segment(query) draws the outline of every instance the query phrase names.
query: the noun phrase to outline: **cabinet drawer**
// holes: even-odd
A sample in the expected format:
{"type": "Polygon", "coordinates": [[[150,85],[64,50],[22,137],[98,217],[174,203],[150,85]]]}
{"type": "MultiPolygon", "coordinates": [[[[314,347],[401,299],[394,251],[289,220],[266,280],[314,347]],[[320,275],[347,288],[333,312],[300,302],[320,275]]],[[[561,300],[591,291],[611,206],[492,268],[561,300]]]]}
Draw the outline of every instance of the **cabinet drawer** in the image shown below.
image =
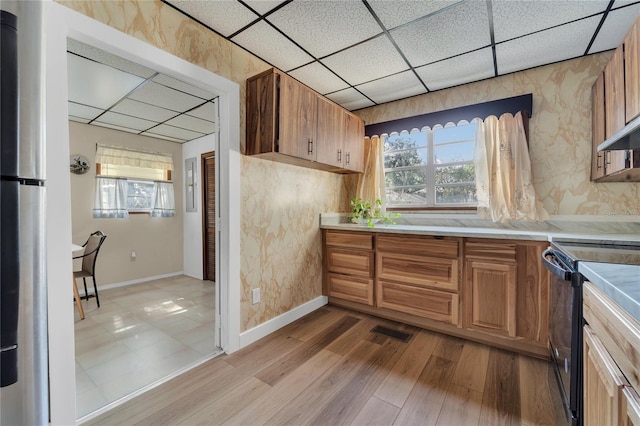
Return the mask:
{"type": "Polygon", "coordinates": [[[373,278],[373,271],[374,257],[372,251],[349,250],[339,249],[328,247],[326,251],[327,255],[327,268],[329,272],[339,273],[351,275],[356,275],[368,278],[373,278]]]}
{"type": "Polygon", "coordinates": [[[325,240],[327,246],[335,246],[349,248],[355,248],[369,250],[373,250],[373,236],[371,233],[357,232],[350,233],[346,232],[326,231],[325,240]]]}
{"type": "Polygon", "coordinates": [[[502,262],[507,261],[516,261],[516,242],[505,242],[486,240],[465,240],[465,256],[483,258],[495,260],[502,262]]]}
{"type": "Polygon", "coordinates": [[[328,286],[328,296],[365,304],[373,307],[373,280],[331,273],[327,274],[328,286]]]}
{"type": "Polygon", "coordinates": [[[378,253],[376,261],[377,274],[377,278],[385,280],[396,281],[420,286],[431,287],[458,292],[459,268],[458,259],[449,259],[392,253],[378,253]]]}
{"type": "Polygon", "coordinates": [[[380,235],[377,238],[377,250],[381,252],[400,253],[404,253],[412,255],[422,255],[449,258],[458,258],[460,242],[456,239],[452,239],[433,237],[411,236],[404,235],[402,236],[380,235]]]}
{"type": "Polygon", "coordinates": [[[457,325],[459,314],[458,306],[459,298],[456,294],[401,284],[388,282],[379,280],[377,283],[377,307],[389,309],[434,320],[457,325]]]}

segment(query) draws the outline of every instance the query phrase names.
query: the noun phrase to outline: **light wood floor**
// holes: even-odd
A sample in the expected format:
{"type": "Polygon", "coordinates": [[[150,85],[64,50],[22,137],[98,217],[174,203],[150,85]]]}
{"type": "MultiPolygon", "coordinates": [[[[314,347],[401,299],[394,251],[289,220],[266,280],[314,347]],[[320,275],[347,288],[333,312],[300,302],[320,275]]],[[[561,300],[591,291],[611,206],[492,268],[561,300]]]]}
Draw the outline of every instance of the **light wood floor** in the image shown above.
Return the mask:
{"type": "Polygon", "coordinates": [[[554,384],[548,376],[547,363],[506,351],[334,307],[327,306],[314,312],[248,347],[231,355],[223,355],[93,420],[90,424],[145,425],[177,424],[196,425],[236,424],[241,425],[283,424],[358,425],[511,425],[558,424],[560,406],[554,384]],[[412,338],[406,342],[369,332],[376,324],[413,334],[412,338]]]}

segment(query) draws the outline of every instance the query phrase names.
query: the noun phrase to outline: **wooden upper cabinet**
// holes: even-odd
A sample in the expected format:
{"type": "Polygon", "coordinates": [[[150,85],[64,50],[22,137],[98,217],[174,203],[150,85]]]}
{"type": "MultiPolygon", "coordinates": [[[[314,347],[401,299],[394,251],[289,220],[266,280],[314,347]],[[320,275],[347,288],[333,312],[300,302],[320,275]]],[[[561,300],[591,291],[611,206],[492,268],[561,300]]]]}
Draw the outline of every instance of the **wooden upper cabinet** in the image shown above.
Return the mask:
{"type": "Polygon", "coordinates": [[[285,74],[280,74],[280,104],[278,150],[279,153],[310,160],[316,160],[316,145],[317,101],[317,95],[308,88],[285,74]]]}
{"type": "Polygon", "coordinates": [[[636,391],[631,386],[625,386],[622,390],[621,406],[620,421],[620,425],[627,426],[640,426],[640,397],[636,391]]]}
{"type": "Polygon", "coordinates": [[[337,167],[343,167],[344,157],[342,149],[345,132],[345,123],[343,119],[344,111],[334,104],[323,98],[319,97],[317,99],[318,110],[317,133],[317,161],[324,164],[333,165],[337,167]]]}
{"type": "Polygon", "coordinates": [[[619,45],[612,57],[605,67],[604,71],[605,91],[605,138],[609,138],[624,127],[626,123],[625,114],[624,68],[623,45],[619,45]]]}
{"type": "Polygon", "coordinates": [[[598,145],[605,141],[605,103],[604,80],[604,74],[600,74],[592,88],[592,155],[591,180],[593,181],[602,178],[605,173],[605,153],[597,150],[598,145]]]}
{"type": "Polygon", "coordinates": [[[342,173],[361,172],[363,168],[363,153],[364,123],[361,119],[346,120],[347,115],[353,116],[349,112],[287,75],[274,68],[247,79],[246,141],[245,154],[250,155],[257,155],[277,161],[318,169],[342,173]],[[348,141],[360,139],[359,147],[351,146],[348,141]],[[344,161],[349,161],[348,167],[344,161]]]}
{"type": "Polygon", "coordinates": [[[348,112],[344,112],[345,132],[343,149],[344,153],[344,168],[357,172],[364,172],[364,136],[364,123],[362,119],[348,112]]]}
{"type": "Polygon", "coordinates": [[[640,115],[640,22],[638,19],[624,38],[624,60],[625,88],[626,122],[628,123],[640,115]]]}

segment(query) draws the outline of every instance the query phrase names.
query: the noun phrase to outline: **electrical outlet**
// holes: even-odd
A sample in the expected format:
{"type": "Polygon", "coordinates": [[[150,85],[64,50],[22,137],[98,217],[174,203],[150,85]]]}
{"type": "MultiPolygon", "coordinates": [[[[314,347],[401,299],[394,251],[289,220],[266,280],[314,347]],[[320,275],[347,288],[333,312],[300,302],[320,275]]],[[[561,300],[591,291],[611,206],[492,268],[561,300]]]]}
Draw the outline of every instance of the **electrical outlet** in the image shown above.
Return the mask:
{"type": "Polygon", "coordinates": [[[131,253],[131,259],[134,260],[136,259],[136,252],[134,249],[131,253]]]}
{"type": "Polygon", "coordinates": [[[260,288],[255,288],[257,289],[252,289],[251,293],[252,295],[252,304],[256,304],[260,302],[260,288]]]}

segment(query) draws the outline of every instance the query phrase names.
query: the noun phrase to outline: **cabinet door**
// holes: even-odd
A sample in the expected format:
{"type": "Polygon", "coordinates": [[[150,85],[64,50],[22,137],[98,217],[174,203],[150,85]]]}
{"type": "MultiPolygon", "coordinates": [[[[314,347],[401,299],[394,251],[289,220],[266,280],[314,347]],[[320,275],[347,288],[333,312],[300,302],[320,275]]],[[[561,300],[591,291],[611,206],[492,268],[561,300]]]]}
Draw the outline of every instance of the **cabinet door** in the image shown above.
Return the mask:
{"type": "Polygon", "coordinates": [[[376,293],[376,307],[389,309],[451,324],[457,325],[459,317],[459,296],[456,294],[397,283],[388,282],[378,279],[376,293]]]}
{"type": "Polygon", "coordinates": [[[364,122],[359,117],[347,112],[343,113],[345,123],[344,144],[344,154],[345,152],[344,167],[347,169],[359,172],[364,172],[364,122]]]}
{"type": "Polygon", "coordinates": [[[611,357],[597,337],[588,325],[583,329],[584,343],[583,363],[584,375],[583,389],[584,395],[584,426],[619,425],[619,416],[620,397],[625,381],[624,377],[611,357]]]}
{"type": "MultiPolygon", "coordinates": [[[[606,66],[604,71],[605,91],[605,138],[609,138],[624,127],[626,122],[625,115],[625,103],[624,86],[623,45],[620,45],[615,51],[612,57],[606,66]]],[[[609,175],[625,169],[626,165],[625,158],[625,151],[607,151],[605,155],[605,174],[609,175]]]]}
{"type": "Polygon", "coordinates": [[[276,74],[272,70],[260,74],[247,80],[246,148],[244,152],[248,155],[254,155],[273,152],[274,146],[276,135],[278,111],[277,112],[276,79],[276,74]]]}
{"type": "Polygon", "coordinates": [[[640,398],[633,388],[630,386],[625,386],[622,390],[620,421],[621,426],[640,426],[640,398]]]}
{"type": "Polygon", "coordinates": [[[627,34],[624,40],[624,62],[626,119],[627,123],[640,115],[640,20],[636,20],[636,22],[627,34]]]}
{"type": "Polygon", "coordinates": [[[477,260],[466,260],[465,307],[465,327],[484,331],[500,335],[515,337],[516,333],[516,277],[517,269],[515,264],[502,264],[477,260]]]}
{"type": "Polygon", "coordinates": [[[318,96],[317,139],[316,137],[317,156],[316,160],[321,163],[331,165],[338,167],[343,167],[344,157],[343,147],[344,131],[345,133],[343,116],[344,112],[341,108],[318,96]]]}
{"type": "Polygon", "coordinates": [[[330,273],[327,276],[327,280],[328,296],[373,306],[373,280],[371,279],[357,277],[353,276],[330,273]]]}
{"type": "Polygon", "coordinates": [[[327,255],[327,268],[329,272],[361,276],[369,278],[373,278],[373,263],[374,257],[372,251],[345,250],[331,247],[327,247],[326,251],[327,255]]]}
{"type": "Polygon", "coordinates": [[[280,93],[279,100],[280,104],[278,152],[290,156],[316,161],[316,156],[315,142],[316,134],[317,95],[312,91],[292,78],[280,73],[280,93]]]}
{"type": "Polygon", "coordinates": [[[387,280],[411,284],[424,287],[430,287],[458,292],[458,260],[423,256],[409,255],[398,253],[394,253],[378,252],[376,260],[377,278],[387,280]]]}
{"type": "Polygon", "coordinates": [[[600,75],[592,87],[592,155],[591,180],[594,181],[604,176],[605,169],[604,166],[604,159],[605,153],[597,151],[597,146],[605,141],[605,112],[604,73],[600,75]]]}

